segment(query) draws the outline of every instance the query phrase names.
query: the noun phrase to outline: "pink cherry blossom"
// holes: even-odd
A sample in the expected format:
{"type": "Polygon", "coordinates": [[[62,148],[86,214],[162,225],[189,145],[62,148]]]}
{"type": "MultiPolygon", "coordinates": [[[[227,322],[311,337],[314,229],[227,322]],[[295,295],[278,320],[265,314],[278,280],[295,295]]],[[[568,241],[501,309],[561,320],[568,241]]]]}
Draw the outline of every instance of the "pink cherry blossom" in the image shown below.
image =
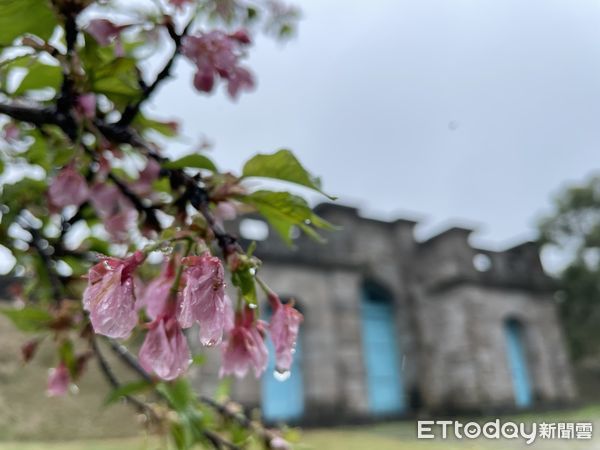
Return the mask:
{"type": "Polygon", "coordinates": [[[300,324],[303,319],[303,315],[290,304],[283,304],[275,293],[269,293],[268,298],[273,312],[269,327],[272,340],[275,348],[276,364],[277,370],[284,371],[290,370],[293,360],[293,351],[297,340],[300,324]]]}
{"type": "Polygon", "coordinates": [[[194,79],[194,85],[200,92],[211,92],[214,87],[216,76],[228,82],[228,94],[235,99],[241,90],[250,90],[254,85],[254,81],[250,72],[244,68],[239,66],[239,59],[243,56],[242,47],[250,43],[250,38],[247,32],[243,29],[230,34],[217,30],[186,37],[182,45],[182,53],[195,64],[197,69],[194,79]]]}
{"type": "Polygon", "coordinates": [[[147,162],[146,167],[139,173],[139,177],[135,182],[130,185],[130,189],[139,196],[146,197],[150,196],[153,192],[152,185],[154,181],[158,179],[161,169],[160,165],[157,161],[153,159],[149,159],[147,162]]]}
{"type": "Polygon", "coordinates": [[[182,328],[190,328],[196,321],[200,328],[200,341],[202,345],[216,345],[220,343],[227,320],[226,316],[227,312],[223,267],[219,258],[211,256],[208,252],[203,255],[184,258],[182,262],[187,266],[183,273],[184,286],[181,300],[178,305],[177,316],[182,328]]]}
{"type": "Polygon", "coordinates": [[[115,185],[104,183],[96,183],[91,189],[90,200],[94,208],[102,220],[107,231],[116,242],[126,242],[128,238],[130,229],[135,226],[137,216],[137,212],[131,203],[120,191],[115,185]]]}
{"type": "Polygon", "coordinates": [[[237,209],[235,205],[231,202],[227,201],[220,201],[216,206],[214,210],[214,216],[215,220],[220,226],[224,226],[224,222],[235,219],[237,215],[237,209]]]}
{"type": "Polygon", "coordinates": [[[83,117],[90,119],[95,118],[96,108],[96,97],[94,93],[89,93],[78,96],[76,102],[76,109],[79,114],[83,117]]]}
{"type": "Polygon", "coordinates": [[[174,315],[166,313],[162,315],[149,325],[149,329],[139,353],[139,359],[140,363],[145,370],[165,380],[172,380],[180,376],[188,369],[191,357],[186,338],[181,328],[174,315]]]}
{"type": "Polygon", "coordinates": [[[88,274],[88,285],[83,295],[83,308],[89,312],[90,321],[95,332],[112,338],[127,338],[137,323],[138,318],[135,306],[135,298],[133,272],[144,260],[144,255],[138,251],[128,258],[123,260],[116,258],[104,258],[97,264],[91,268],[88,274]]]}
{"type": "Polygon", "coordinates": [[[85,179],[75,168],[73,163],[61,169],[49,186],[48,195],[49,201],[54,208],[61,209],[67,206],[79,206],[89,198],[90,192],[85,179]]]}
{"type": "Polygon", "coordinates": [[[3,135],[5,140],[10,141],[14,141],[19,139],[20,135],[20,129],[18,125],[16,123],[12,122],[8,122],[3,128],[3,135]]]}
{"type": "Polygon", "coordinates": [[[109,45],[114,39],[115,45],[115,52],[116,56],[123,56],[124,52],[120,38],[120,33],[130,25],[117,25],[106,19],[93,19],[88,25],[86,30],[100,45],[105,46],[109,45]]]}
{"type": "Polygon", "coordinates": [[[157,319],[165,310],[171,293],[171,289],[175,279],[175,261],[171,259],[165,263],[162,273],[145,287],[139,301],[139,306],[144,307],[149,318],[153,320],[157,319]]]}
{"type": "Polygon", "coordinates": [[[271,450],[290,450],[293,448],[292,447],[288,441],[279,436],[275,436],[277,437],[272,438],[269,443],[269,446],[271,450]]]}
{"type": "Polygon", "coordinates": [[[221,377],[228,375],[234,375],[239,378],[244,377],[247,373],[251,366],[257,379],[265,370],[268,362],[268,351],[264,339],[264,323],[261,321],[254,320],[254,311],[248,307],[244,310],[236,315],[235,324],[234,328],[230,332],[224,346],[222,365],[219,373],[221,377]]]}
{"type": "Polygon", "coordinates": [[[178,9],[182,9],[186,4],[190,4],[193,3],[194,0],[168,0],[170,4],[177,8],[178,9]]]}
{"type": "Polygon", "coordinates": [[[68,391],[70,383],[70,377],[69,372],[64,362],[60,362],[60,363],[57,367],[50,370],[47,382],[47,395],[52,397],[65,395],[68,391]]]}

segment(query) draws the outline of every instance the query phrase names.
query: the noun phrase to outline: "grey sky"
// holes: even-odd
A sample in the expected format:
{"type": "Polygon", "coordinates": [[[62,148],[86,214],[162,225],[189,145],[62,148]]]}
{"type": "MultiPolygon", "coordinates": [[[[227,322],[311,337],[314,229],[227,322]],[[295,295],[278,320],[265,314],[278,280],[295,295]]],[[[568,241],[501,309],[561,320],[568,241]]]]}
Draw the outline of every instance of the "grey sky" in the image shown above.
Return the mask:
{"type": "Polygon", "coordinates": [[[340,202],[360,206],[366,215],[387,218],[405,216],[426,219],[419,233],[425,235],[449,222],[482,225],[473,242],[498,248],[531,235],[536,215],[548,208],[550,196],[565,182],[579,180],[600,165],[600,3],[596,1],[519,0],[448,0],[376,1],[306,0],[297,2],[305,12],[298,37],[284,46],[260,38],[249,61],[260,82],[257,91],[232,104],[221,92],[210,99],[191,92],[191,72],[185,62],[178,65],[179,80],[163,88],[154,102],[161,117],[181,117],[190,143],[203,133],[216,144],[214,156],[223,168],[239,170],[241,160],[258,151],[271,151],[284,146],[293,149],[309,169],[323,177],[326,190],[340,196],[340,202]]]}

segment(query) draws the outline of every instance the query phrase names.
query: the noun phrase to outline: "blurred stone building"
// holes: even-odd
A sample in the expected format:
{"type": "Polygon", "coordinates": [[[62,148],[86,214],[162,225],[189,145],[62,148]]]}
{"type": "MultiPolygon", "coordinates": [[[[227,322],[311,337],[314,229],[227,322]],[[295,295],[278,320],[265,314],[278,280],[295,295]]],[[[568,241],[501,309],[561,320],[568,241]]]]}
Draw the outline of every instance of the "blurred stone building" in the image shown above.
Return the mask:
{"type": "MultiPolygon", "coordinates": [[[[249,407],[261,406],[266,419],[308,423],[325,423],[394,417],[419,413],[484,413],[556,406],[568,403],[575,399],[575,389],[553,298],[553,284],[543,271],[536,245],[526,243],[498,252],[475,248],[468,244],[469,229],[451,228],[423,242],[417,242],[412,234],[416,222],[405,220],[387,222],[361,217],[355,208],[322,203],[316,212],[344,229],[327,234],[327,244],[323,245],[299,235],[296,240],[298,250],[289,249],[263,222],[247,217],[234,224],[234,232],[245,238],[259,241],[256,253],[264,262],[260,275],[284,298],[294,298],[305,318],[291,374],[274,374],[272,363],[266,375],[256,381],[251,375],[233,385],[233,397],[249,407]]],[[[206,364],[196,376],[201,389],[212,393],[217,383],[218,351],[208,357],[216,361],[206,364]]]]}

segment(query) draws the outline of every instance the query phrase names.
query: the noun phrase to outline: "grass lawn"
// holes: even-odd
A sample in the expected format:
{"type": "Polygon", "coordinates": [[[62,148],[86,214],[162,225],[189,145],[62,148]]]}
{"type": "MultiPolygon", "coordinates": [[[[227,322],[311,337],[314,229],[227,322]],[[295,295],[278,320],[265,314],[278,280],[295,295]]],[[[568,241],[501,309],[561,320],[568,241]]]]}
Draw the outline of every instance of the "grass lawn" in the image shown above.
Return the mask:
{"type": "MultiPolygon", "coordinates": [[[[488,441],[484,440],[445,440],[437,439],[428,441],[416,439],[416,421],[407,421],[367,426],[357,426],[345,428],[321,429],[307,430],[302,433],[302,444],[297,445],[299,450],[317,449],[322,450],[511,450],[522,449],[551,450],[600,450],[600,406],[593,406],[574,411],[566,411],[555,413],[532,414],[503,418],[502,421],[529,422],[564,422],[591,421],[594,425],[594,438],[590,441],[564,440],[538,440],[532,445],[527,445],[521,440],[488,441]]],[[[124,449],[139,450],[161,450],[165,447],[157,439],[129,438],[125,439],[98,440],[63,442],[0,442],[0,450],[120,450],[124,449]]]]}

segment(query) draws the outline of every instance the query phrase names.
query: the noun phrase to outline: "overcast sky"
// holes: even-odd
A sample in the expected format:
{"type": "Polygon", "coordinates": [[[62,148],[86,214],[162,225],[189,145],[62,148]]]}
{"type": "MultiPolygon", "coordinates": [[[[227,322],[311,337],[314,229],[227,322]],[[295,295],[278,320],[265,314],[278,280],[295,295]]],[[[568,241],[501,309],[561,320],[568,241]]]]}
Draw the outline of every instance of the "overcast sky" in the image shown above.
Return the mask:
{"type": "Polygon", "coordinates": [[[232,104],[222,92],[210,98],[192,93],[191,72],[185,63],[178,64],[178,80],[163,88],[155,100],[156,112],[164,118],[181,117],[190,144],[203,134],[215,143],[214,156],[221,167],[239,171],[240,161],[254,153],[288,147],[295,151],[308,168],[323,177],[326,190],[339,196],[342,203],[359,206],[366,215],[385,218],[405,217],[423,219],[422,237],[452,223],[479,225],[474,243],[497,249],[533,235],[536,216],[548,209],[551,195],[567,182],[579,181],[600,165],[600,2],[589,0],[425,0],[385,1],[299,0],[304,15],[297,38],[283,46],[261,38],[254,47],[249,62],[259,81],[258,89],[232,104]]]}

